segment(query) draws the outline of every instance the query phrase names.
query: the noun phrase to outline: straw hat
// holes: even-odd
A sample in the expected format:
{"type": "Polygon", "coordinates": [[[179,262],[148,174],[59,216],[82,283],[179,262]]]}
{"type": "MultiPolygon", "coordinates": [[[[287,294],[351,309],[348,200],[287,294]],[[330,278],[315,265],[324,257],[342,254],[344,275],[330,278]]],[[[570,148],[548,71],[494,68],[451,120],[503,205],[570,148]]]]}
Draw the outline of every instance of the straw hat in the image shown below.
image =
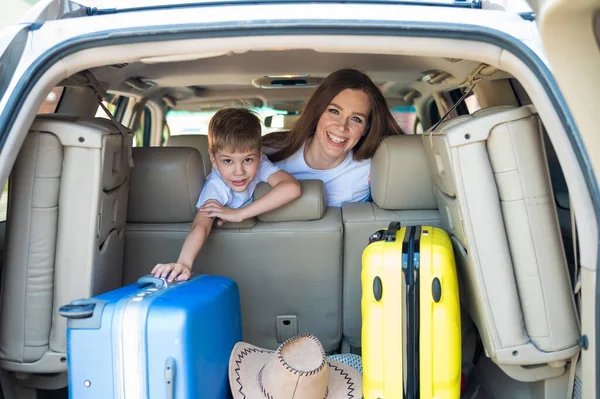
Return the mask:
{"type": "Polygon", "coordinates": [[[362,382],[360,374],[351,367],[335,361],[327,360],[322,346],[317,338],[309,334],[301,334],[286,341],[275,351],[267,350],[239,341],[232,350],[229,363],[229,378],[233,399],[360,399],[362,395],[362,382]]]}

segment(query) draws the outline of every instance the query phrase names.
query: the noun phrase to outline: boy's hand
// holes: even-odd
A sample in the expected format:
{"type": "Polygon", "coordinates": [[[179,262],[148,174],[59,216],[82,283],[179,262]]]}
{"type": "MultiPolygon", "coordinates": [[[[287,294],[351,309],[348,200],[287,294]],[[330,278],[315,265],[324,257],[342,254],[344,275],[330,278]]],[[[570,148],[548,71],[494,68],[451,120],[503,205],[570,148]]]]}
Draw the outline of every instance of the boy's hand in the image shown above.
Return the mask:
{"type": "Polygon", "coordinates": [[[208,200],[199,208],[199,212],[205,213],[206,217],[218,218],[224,221],[231,222],[240,222],[244,220],[243,212],[243,208],[239,209],[234,209],[223,206],[218,201],[214,200],[208,200]]]}
{"type": "Polygon", "coordinates": [[[151,274],[158,278],[164,278],[168,276],[167,282],[173,282],[176,278],[178,282],[188,280],[191,276],[191,267],[180,263],[169,263],[167,264],[158,264],[152,269],[151,274]]]}

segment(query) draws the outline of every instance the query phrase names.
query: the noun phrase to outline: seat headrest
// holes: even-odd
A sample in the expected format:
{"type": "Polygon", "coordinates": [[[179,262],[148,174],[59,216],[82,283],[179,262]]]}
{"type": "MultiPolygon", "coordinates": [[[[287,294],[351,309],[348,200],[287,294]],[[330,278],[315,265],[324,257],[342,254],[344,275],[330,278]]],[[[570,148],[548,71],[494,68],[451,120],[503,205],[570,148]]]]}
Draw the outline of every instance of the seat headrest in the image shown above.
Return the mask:
{"type": "Polygon", "coordinates": [[[299,114],[291,114],[289,115],[283,115],[283,124],[282,129],[291,129],[295,123],[296,123],[300,116],[299,114]]]}
{"type": "Polygon", "coordinates": [[[471,115],[465,115],[443,122],[434,133],[428,132],[424,136],[439,135],[445,135],[446,139],[451,147],[472,143],[478,141],[484,141],[488,139],[491,132],[497,125],[520,119],[529,117],[534,113],[531,106],[513,107],[515,106],[497,106],[478,110],[471,115]]]}
{"type": "Polygon", "coordinates": [[[191,135],[178,135],[170,136],[167,140],[166,146],[171,147],[190,147],[198,149],[200,151],[208,148],[208,135],[191,135]]]}
{"type": "Polygon", "coordinates": [[[196,149],[185,147],[142,147],[132,149],[135,167],[131,169],[131,178],[127,217],[127,222],[140,223],[184,223],[193,221],[196,214],[196,205],[201,189],[204,184],[205,178],[201,155],[196,149]]]}
{"type": "Polygon", "coordinates": [[[415,210],[434,209],[438,208],[433,191],[433,185],[430,177],[422,139],[420,135],[387,136],[381,143],[372,159],[370,179],[371,191],[373,200],[381,209],[396,210],[415,210]]]}
{"type": "MultiPolygon", "coordinates": [[[[101,117],[93,117],[95,118],[83,119],[82,118],[81,123],[91,126],[102,128],[108,131],[115,133],[120,133],[119,128],[109,119],[101,117]]],[[[120,124],[120,128],[124,129],[126,132],[130,133],[130,129],[124,125],[120,124]]]]}
{"type": "Polygon", "coordinates": [[[199,151],[202,156],[202,159],[204,166],[205,177],[212,171],[212,167],[208,150],[208,135],[176,135],[168,137],[166,144],[167,147],[190,147],[195,148],[199,151]]]}
{"type": "Polygon", "coordinates": [[[36,121],[42,120],[46,120],[50,121],[52,120],[63,121],[67,121],[74,122],[80,120],[81,118],[80,116],[72,114],[58,113],[47,113],[43,114],[37,114],[35,118],[36,121]]]}
{"type": "MultiPolygon", "coordinates": [[[[307,221],[321,219],[325,214],[327,207],[325,186],[322,180],[300,180],[302,194],[299,198],[277,209],[258,216],[256,217],[262,222],[277,222],[300,221],[307,221]]],[[[271,188],[267,183],[259,183],[256,188],[254,194],[254,199],[256,200],[265,195],[271,188]]]]}

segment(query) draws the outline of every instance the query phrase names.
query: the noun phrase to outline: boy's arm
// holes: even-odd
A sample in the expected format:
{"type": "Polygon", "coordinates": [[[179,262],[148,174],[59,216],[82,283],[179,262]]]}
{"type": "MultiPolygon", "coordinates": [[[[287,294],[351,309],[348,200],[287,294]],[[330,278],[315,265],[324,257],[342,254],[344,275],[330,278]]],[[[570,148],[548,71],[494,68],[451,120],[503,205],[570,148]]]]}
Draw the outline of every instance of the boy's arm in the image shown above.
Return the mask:
{"type": "Polygon", "coordinates": [[[239,222],[248,218],[253,217],[280,207],[298,198],[301,194],[301,185],[290,173],[280,170],[271,174],[267,180],[268,184],[273,188],[262,197],[246,206],[239,209],[233,209],[224,207],[215,201],[209,201],[199,209],[204,212],[211,216],[217,217],[223,220],[233,222],[239,222]]]}
{"type": "Polygon", "coordinates": [[[259,199],[240,209],[244,219],[256,216],[278,208],[300,197],[301,193],[301,187],[299,182],[292,175],[285,171],[280,170],[268,176],[267,183],[273,188],[259,199]]]}
{"type": "Polygon", "coordinates": [[[184,242],[178,259],[176,263],[158,264],[152,269],[151,273],[156,277],[168,277],[168,282],[171,282],[177,278],[180,281],[190,279],[193,262],[203,245],[211,230],[214,219],[205,215],[200,212],[197,212],[190,231],[187,236],[184,242]]]}

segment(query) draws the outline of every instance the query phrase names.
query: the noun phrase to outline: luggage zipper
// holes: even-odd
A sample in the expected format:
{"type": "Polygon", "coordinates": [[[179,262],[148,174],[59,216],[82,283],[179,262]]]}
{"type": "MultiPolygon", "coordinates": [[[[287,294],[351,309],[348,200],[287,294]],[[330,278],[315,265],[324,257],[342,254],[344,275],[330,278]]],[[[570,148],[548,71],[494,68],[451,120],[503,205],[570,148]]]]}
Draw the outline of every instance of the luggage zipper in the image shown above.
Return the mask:
{"type": "Polygon", "coordinates": [[[402,265],[407,287],[406,293],[407,325],[407,361],[405,394],[404,399],[415,399],[419,397],[419,327],[420,319],[419,296],[420,236],[421,230],[420,226],[408,226],[403,240],[402,257],[402,265]]]}

